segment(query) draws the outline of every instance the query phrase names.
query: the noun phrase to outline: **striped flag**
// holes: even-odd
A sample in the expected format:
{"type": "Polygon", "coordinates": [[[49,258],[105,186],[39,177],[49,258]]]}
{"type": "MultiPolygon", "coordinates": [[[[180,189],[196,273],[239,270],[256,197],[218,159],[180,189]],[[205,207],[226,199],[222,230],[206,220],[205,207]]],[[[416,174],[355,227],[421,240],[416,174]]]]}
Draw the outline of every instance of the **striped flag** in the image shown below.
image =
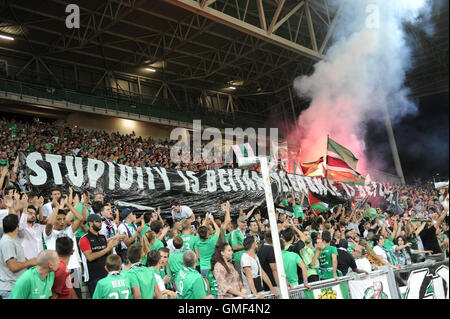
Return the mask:
{"type": "Polygon", "coordinates": [[[232,146],[232,148],[237,158],[248,157],[254,157],[255,155],[249,143],[244,143],[246,144],[237,144],[232,146]]]}
{"type": "Polygon", "coordinates": [[[341,145],[332,140],[333,139],[328,138],[327,154],[326,161],[327,169],[326,174],[326,178],[332,180],[337,181],[343,183],[353,183],[357,184],[364,185],[365,181],[364,177],[356,171],[356,167],[358,160],[352,153],[352,152],[341,145]]]}
{"type": "Polygon", "coordinates": [[[301,166],[304,175],[307,176],[324,176],[325,174],[323,164],[323,157],[320,157],[317,161],[313,162],[306,163],[302,163],[301,166]]]}

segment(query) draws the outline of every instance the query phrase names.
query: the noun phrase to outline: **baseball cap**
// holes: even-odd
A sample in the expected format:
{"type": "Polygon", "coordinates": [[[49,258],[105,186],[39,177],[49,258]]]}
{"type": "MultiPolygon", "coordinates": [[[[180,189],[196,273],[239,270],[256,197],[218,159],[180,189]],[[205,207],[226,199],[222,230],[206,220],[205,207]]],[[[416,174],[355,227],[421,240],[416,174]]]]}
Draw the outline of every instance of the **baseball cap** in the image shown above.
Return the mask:
{"type": "Polygon", "coordinates": [[[88,216],[87,221],[88,222],[102,222],[102,217],[96,214],[92,214],[88,216]]]}
{"type": "Polygon", "coordinates": [[[243,222],[247,221],[246,217],[242,217],[244,216],[240,217],[236,220],[239,222],[243,222]]]}
{"type": "Polygon", "coordinates": [[[125,208],[121,211],[120,216],[120,218],[123,219],[127,218],[128,215],[132,213],[132,212],[129,208],[125,208]]]}

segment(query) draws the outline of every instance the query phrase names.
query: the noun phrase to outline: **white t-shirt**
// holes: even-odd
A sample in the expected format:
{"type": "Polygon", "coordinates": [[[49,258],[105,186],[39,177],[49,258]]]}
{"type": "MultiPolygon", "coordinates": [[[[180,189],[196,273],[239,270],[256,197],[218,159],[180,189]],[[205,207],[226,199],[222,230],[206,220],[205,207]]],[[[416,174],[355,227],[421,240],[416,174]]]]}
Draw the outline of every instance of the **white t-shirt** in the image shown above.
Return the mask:
{"type": "Polygon", "coordinates": [[[186,206],[180,205],[180,211],[177,213],[172,210],[171,213],[173,219],[180,220],[186,218],[188,218],[192,216],[193,212],[190,207],[186,206]]]}
{"type": "Polygon", "coordinates": [[[53,212],[54,208],[53,207],[52,202],[47,202],[49,203],[44,204],[42,208],[42,215],[48,220],[53,212]]]}
{"type": "Polygon", "coordinates": [[[165,290],[166,290],[164,282],[160,275],[156,272],[156,269],[155,272],[154,272],[158,287],[161,292],[165,290]]]}
{"type": "Polygon", "coordinates": [[[358,269],[366,271],[370,273],[372,271],[372,267],[370,262],[367,258],[363,257],[364,258],[356,258],[355,261],[356,265],[358,269]]]}
{"type": "Polygon", "coordinates": [[[388,262],[389,261],[386,253],[381,247],[377,245],[377,246],[374,247],[373,250],[375,253],[376,254],[382,257],[384,261],[388,262]]]}
{"type": "MultiPolygon", "coordinates": [[[[117,227],[117,232],[120,234],[124,234],[129,238],[131,238],[136,232],[136,230],[134,228],[127,225],[123,222],[117,227]]],[[[127,245],[122,241],[121,243],[122,249],[127,249],[127,245]]]]}
{"type": "Polygon", "coordinates": [[[81,259],[79,254],[75,236],[72,230],[72,224],[64,229],[59,231],[53,229],[49,237],[44,230],[44,239],[47,249],[55,250],[56,243],[56,239],[61,236],[65,235],[73,240],[73,248],[74,252],[71,256],[67,265],[67,269],[75,269],[81,267],[81,259]]]}
{"type": "Polygon", "coordinates": [[[19,222],[18,238],[23,248],[25,257],[28,259],[32,259],[37,257],[39,253],[43,250],[42,235],[44,231],[46,226],[36,223],[31,226],[27,223],[28,215],[29,214],[23,213],[19,222]]]}
{"type": "Polygon", "coordinates": [[[257,256],[253,257],[252,257],[246,253],[244,253],[241,258],[241,275],[243,280],[244,286],[248,293],[251,294],[251,291],[246,278],[243,267],[249,267],[251,268],[251,272],[252,278],[254,278],[258,277],[258,275],[262,277],[260,266],[260,264],[257,256]]]}
{"type": "Polygon", "coordinates": [[[3,209],[1,210],[0,211],[0,240],[3,235],[3,219],[8,215],[8,211],[10,210],[6,209],[3,209]]]}
{"type": "Polygon", "coordinates": [[[172,238],[168,240],[167,243],[167,248],[169,249],[170,253],[170,254],[178,250],[174,247],[173,242],[173,238],[172,238]]]}

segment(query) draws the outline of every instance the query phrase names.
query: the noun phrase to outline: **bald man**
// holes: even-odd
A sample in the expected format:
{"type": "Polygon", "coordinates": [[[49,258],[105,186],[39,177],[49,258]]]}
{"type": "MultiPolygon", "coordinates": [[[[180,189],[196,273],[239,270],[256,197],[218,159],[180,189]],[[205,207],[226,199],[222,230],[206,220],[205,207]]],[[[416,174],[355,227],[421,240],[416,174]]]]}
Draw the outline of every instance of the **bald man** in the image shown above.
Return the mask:
{"type": "Polygon", "coordinates": [[[52,295],[52,287],[54,282],[55,274],[54,272],[58,269],[59,259],[55,250],[43,250],[39,254],[36,261],[36,266],[29,269],[22,275],[18,278],[8,299],[49,299],[52,295]]]}

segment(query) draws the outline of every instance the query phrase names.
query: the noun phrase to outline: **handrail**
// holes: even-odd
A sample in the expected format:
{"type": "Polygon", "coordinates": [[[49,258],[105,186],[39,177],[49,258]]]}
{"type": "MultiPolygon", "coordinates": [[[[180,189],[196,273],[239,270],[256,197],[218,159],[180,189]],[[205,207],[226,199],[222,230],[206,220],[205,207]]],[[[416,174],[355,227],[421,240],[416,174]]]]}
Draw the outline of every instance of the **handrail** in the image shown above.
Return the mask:
{"type": "Polygon", "coordinates": [[[195,119],[201,119],[204,124],[215,127],[235,127],[239,126],[244,127],[248,126],[249,120],[241,115],[237,118],[232,118],[226,114],[219,113],[203,114],[180,110],[162,105],[142,102],[137,98],[130,96],[117,93],[115,96],[101,96],[75,91],[70,89],[53,87],[29,82],[12,80],[0,78],[0,91],[12,93],[34,97],[67,102],[99,108],[125,112],[130,113],[171,120],[191,122],[195,119]]]}

